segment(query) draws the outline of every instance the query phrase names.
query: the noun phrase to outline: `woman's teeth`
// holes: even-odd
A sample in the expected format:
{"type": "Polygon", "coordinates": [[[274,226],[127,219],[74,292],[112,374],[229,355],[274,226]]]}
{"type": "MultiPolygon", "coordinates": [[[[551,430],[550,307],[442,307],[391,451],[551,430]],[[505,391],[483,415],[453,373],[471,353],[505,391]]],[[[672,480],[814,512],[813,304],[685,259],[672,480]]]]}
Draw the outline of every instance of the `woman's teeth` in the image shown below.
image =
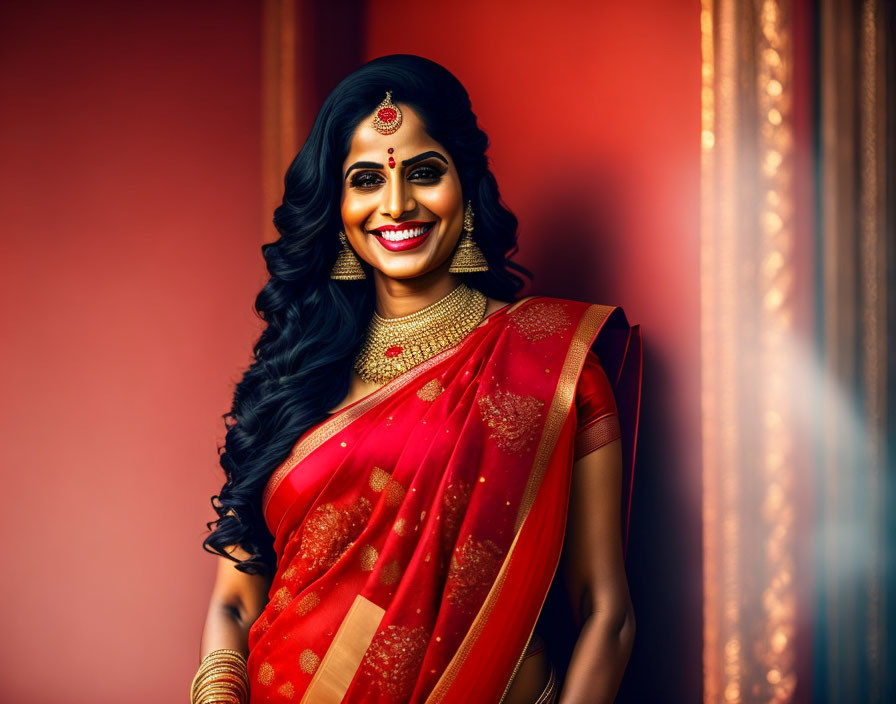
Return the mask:
{"type": "Polygon", "coordinates": [[[420,236],[430,228],[429,224],[428,226],[394,231],[385,230],[381,232],[381,236],[388,241],[400,241],[420,236]]]}

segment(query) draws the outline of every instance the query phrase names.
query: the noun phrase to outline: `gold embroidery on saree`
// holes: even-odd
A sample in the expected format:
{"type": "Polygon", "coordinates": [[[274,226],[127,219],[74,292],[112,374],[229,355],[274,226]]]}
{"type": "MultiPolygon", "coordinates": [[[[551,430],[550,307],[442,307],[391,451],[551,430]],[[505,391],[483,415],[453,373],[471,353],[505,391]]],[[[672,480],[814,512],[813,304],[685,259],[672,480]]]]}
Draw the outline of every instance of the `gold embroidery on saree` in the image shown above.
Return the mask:
{"type": "Polygon", "coordinates": [[[340,509],[329,503],[316,507],[307,521],[302,532],[299,553],[308,566],[309,570],[321,567],[327,568],[335,564],[342,555],[363,530],[371,514],[371,502],[364,497],[360,497],[356,502],[346,508],[340,509]]]}
{"type": "Polygon", "coordinates": [[[391,507],[399,506],[403,502],[406,492],[403,486],[398,482],[394,480],[391,480],[386,487],[384,491],[387,505],[391,507]]]}
{"type": "Polygon", "coordinates": [[[396,583],[400,579],[401,573],[401,568],[400,563],[396,560],[392,560],[385,565],[382,570],[380,575],[380,579],[383,584],[390,586],[396,583]]]}
{"type": "Polygon", "coordinates": [[[402,537],[406,535],[407,528],[407,524],[405,518],[400,518],[395,521],[393,528],[394,532],[398,535],[402,537]]]}
{"type": "Polygon", "coordinates": [[[463,611],[472,611],[478,609],[501,566],[502,550],[490,540],[476,541],[468,534],[463,544],[457,549],[452,557],[447,577],[446,588],[448,601],[463,611]]]}
{"type": "Polygon", "coordinates": [[[482,419],[492,431],[489,437],[494,440],[499,448],[511,454],[525,454],[537,439],[541,429],[541,419],[544,402],[532,396],[515,394],[505,390],[497,389],[492,393],[479,398],[478,403],[482,419]]]}
{"type": "Polygon", "coordinates": [[[273,667],[267,662],[263,662],[260,667],[258,672],[257,679],[259,683],[266,686],[270,686],[273,682],[275,677],[275,672],[273,667]]]}
{"type": "Polygon", "coordinates": [[[308,613],[320,603],[320,596],[315,592],[311,592],[300,598],[297,604],[296,611],[299,616],[303,616],[308,613]]]}
{"type": "Polygon", "coordinates": [[[385,489],[391,480],[391,475],[386,471],[378,466],[374,466],[369,479],[369,485],[372,490],[379,493],[385,489]]]}
{"type": "Polygon", "coordinates": [[[537,341],[551,336],[566,329],[572,323],[563,303],[535,302],[516,311],[510,317],[511,323],[518,332],[529,341],[537,341]]]}
{"type": "Polygon", "coordinates": [[[367,572],[373,570],[379,555],[377,549],[370,545],[364,545],[359,554],[360,570],[367,572]]]}
{"type": "Polygon", "coordinates": [[[285,581],[290,581],[294,579],[298,576],[298,569],[296,565],[291,565],[282,573],[282,579],[285,581]]]}
{"type": "Polygon", "coordinates": [[[443,524],[444,538],[443,543],[447,550],[453,550],[472,494],[472,486],[467,482],[458,482],[457,484],[451,483],[446,487],[443,497],[443,509],[444,519],[443,524]]]}
{"type": "Polygon", "coordinates": [[[279,612],[286,608],[292,599],[293,595],[288,587],[284,586],[277,590],[272,600],[272,604],[275,610],[279,612]]]}
{"type": "Polygon", "coordinates": [[[413,691],[429,640],[429,634],[426,628],[402,626],[392,624],[377,632],[365,656],[363,665],[365,674],[384,692],[401,701],[406,701],[413,691]]]}
{"type": "Polygon", "coordinates": [[[287,681],[287,682],[280,686],[277,691],[280,695],[288,699],[293,699],[295,692],[294,686],[291,681],[287,681]]]}
{"type": "Polygon", "coordinates": [[[438,379],[434,378],[425,384],[416,391],[418,398],[426,402],[433,402],[445,390],[438,379]]]}
{"type": "Polygon", "coordinates": [[[320,663],[320,659],[318,655],[314,653],[311,649],[306,649],[300,654],[299,661],[300,669],[305,673],[310,675],[315,672],[320,663]]]}

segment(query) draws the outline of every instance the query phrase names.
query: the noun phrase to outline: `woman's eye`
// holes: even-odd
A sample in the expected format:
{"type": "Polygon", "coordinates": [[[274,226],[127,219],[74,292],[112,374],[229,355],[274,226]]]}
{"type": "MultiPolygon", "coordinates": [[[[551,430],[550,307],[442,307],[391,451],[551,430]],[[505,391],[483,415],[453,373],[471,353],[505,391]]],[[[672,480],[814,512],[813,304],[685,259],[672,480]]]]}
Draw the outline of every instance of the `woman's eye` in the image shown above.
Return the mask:
{"type": "Polygon", "coordinates": [[[359,188],[372,188],[378,186],[382,181],[382,177],[377,174],[369,172],[363,172],[354,176],[351,182],[351,186],[359,188]]]}
{"type": "Polygon", "coordinates": [[[433,167],[429,166],[420,166],[409,174],[409,180],[434,182],[439,180],[442,175],[440,171],[433,167]]]}

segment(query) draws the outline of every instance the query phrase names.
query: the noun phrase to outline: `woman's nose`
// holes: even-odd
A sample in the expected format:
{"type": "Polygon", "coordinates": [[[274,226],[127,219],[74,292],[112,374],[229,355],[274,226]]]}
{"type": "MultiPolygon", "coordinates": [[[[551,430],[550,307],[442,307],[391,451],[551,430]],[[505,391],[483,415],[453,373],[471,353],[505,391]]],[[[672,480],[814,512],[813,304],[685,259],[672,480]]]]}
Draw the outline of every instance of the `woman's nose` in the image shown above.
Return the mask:
{"type": "Polygon", "coordinates": [[[410,194],[408,186],[402,177],[399,173],[393,173],[393,178],[389,180],[389,183],[385,191],[383,207],[383,212],[396,220],[405,212],[413,210],[415,206],[413,199],[410,194]]]}

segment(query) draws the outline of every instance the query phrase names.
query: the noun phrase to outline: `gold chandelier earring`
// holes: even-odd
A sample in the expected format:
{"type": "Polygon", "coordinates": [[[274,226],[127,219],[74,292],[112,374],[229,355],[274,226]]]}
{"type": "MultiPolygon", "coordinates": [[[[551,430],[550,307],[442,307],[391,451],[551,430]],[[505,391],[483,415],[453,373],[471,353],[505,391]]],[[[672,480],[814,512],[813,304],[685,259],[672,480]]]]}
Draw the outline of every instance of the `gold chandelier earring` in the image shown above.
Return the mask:
{"type": "Polygon", "coordinates": [[[473,226],[473,214],[471,201],[467,201],[464,216],[463,234],[456,249],[449,269],[450,273],[471,273],[489,271],[488,263],[483,253],[472,238],[473,226]]]}
{"type": "Polygon", "coordinates": [[[361,280],[367,278],[364,270],[358,257],[350,247],[348,243],[347,236],[340,230],[339,236],[342,246],[330,273],[330,278],[336,280],[361,280]]]}

